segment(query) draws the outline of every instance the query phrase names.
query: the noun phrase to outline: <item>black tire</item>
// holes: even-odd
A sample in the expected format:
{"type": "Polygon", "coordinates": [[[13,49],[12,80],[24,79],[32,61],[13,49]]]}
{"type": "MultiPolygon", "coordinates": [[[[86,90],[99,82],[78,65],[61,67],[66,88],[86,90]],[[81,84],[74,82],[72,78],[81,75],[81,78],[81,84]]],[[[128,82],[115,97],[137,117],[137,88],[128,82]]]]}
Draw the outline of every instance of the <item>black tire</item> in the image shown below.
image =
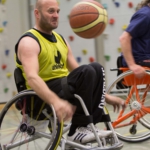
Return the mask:
{"type": "Polygon", "coordinates": [[[15,96],[8,102],[7,102],[5,106],[2,110],[0,114],[0,127],[1,133],[0,138],[1,144],[0,146],[2,150],[3,150],[4,145],[6,147],[11,145],[17,147],[13,144],[19,143],[17,146],[21,149],[25,149],[23,150],[30,149],[32,150],[37,149],[43,149],[43,150],[47,148],[50,150],[56,150],[58,146],[61,139],[63,126],[63,122],[61,123],[57,122],[57,120],[55,112],[52,106],[50,107],[52,111],[51,113],[52,115],[51,119],[53,119],[53,129],[51,133],[48,129],[48,125],[49,119],[40,119],[44,116],[38,113],[41,111],[37,112],[38,117],[32,112],[36,107],[36,105],[32,106],[35,107],[30,109],[26,106],[29,101],[28,96],[37,96],[35,92],[30,90],[30,91],[26,90],[19,93],[15,96]],[[16,102],[18,102],[18,99],[21,103],[27,104],[22,106],[21,106],[19,111],[16,107],[16,102]],[[33,132],[27,132],[25,127],[25,132],[21,132],[22,124],[26,127],[27,125],[27,130],[31,128],[33,132]],[[30,121],[26,121],[24,120],[28,120],[29,113],[31,115],[30,121]],[[37,119],[38,123],[37,125],[35,119],[36,117],[37,119]],[[44,131],[39,131],[42,130],[44,131]]]}

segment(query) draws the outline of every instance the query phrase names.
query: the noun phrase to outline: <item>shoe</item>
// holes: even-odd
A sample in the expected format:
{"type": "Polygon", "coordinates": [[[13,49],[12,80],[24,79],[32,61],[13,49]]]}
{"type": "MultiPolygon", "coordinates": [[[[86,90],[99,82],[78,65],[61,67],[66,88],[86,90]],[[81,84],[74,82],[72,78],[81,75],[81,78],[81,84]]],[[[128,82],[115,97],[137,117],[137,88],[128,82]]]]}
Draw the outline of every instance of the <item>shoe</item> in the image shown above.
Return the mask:
{"type": "Polygon", "coordinates": [[[35,128],[35,132],[45,132],[46,130],[47,129],[48,129],[49,120],[42,120],[38,121],[31,118],[27,115],[26,117],[27,121],[27,125],[32,126],[35,128]]]}
{"type": "MultiPolygon", "coordinates": [[[[113,132],[109,130],[101,130],[96,126],[95,125],[95,130],[98,134],[100,139],[101,138],[105,138],[111,135],[112,135],[113,132]]],[[[93,132],[93,130],[89,124],[87,127],[89,131],[93,132]]]]}
{"type": "Polygon", "coordinates": [[[73,142],[84,144],[85,143],[89,143],[95,140],[95,136],[94,133],[87,129],[89,128],[86,127],[79,127],[75,130],[77,131],[71,136],[67,136],[67,140],[69,140],[73,142]]]}

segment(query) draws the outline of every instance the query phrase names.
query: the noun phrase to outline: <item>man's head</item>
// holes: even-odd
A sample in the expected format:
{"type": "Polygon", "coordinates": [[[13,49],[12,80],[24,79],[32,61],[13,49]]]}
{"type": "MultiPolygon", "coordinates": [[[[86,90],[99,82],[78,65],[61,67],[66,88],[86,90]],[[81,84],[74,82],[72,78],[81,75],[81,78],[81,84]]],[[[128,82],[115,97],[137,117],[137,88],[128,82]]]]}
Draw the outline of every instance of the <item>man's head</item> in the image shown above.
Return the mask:
{"type": "Polygon", "coordinates": [[[58,27],[59,11],[60,11],[57,0],[37,0],[34,12],[36,21],[36,27],[43,31],[44,32],[50,33],[52,30],[58,27]]]}

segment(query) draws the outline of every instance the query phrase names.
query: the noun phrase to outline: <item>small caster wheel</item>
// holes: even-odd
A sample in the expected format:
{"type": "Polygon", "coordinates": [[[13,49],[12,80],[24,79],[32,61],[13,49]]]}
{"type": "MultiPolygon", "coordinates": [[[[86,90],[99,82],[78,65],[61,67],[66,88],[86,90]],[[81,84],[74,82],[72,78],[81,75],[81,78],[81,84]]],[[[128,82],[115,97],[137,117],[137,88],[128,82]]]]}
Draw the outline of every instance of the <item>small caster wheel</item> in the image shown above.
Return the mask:
{"type": "Polygon", "coordinates": [[[136,126],[138,125],[134,125],[129,129],[131,130],[129,130],[132,135],[135,135],[137,132],[136,126]]]}

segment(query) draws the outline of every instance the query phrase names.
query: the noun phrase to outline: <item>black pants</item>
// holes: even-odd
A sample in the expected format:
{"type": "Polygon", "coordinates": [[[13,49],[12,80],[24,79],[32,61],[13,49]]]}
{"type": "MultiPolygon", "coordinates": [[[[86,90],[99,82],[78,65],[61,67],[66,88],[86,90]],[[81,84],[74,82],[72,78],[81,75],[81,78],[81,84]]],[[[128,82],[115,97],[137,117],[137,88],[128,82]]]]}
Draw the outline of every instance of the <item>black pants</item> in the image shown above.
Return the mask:
{"type": "MultiPolygon", "coordinates": [[[[78,94],[83,99],[86,106],[91,116],[92,115],[93,116],[93,120],[94,124],[98,123],[101,119],[103,108],[105,101],[105,75],[104,68],[98,63],[92,63],[88,65],[83,65],[77,68],[70,73],[67,78],[68,84],[71,88],[70,87],[70,92],[73,94],[78,94]]],[[[66,94],[65,96],[61,85],[61,78],[59,79],[55,79],[48,82],[47,83],[48,87],[53,91],[60,97],[65,99],[69,101],[71,103],[77,106],[77,108],[75,114],[74,113],[73,119],[81,116],[85,116],[83,109],[79,101],[79,100],[74,97],[70,99],[70,98],[67,99],[66,94]]],[[[36,103],[37,101],[36,109],[38,113],[38,106],[40,107],[42,102],[44,102],[41,100],[36,98],[36,103]]],[[[48,108],[48,105],[44,106],[48,108]]]]}
{"type": "Polygon", "coordinates": [[[136,62],[136,64],[146,67],[150,67],[150,62],[146,62],[140,61],[142,62],[136,62]]]}
{"type": "MultiPolygon", "coordinates": [[[[82,97],[87,108],[91,116],[92,114],[93,118],[93,121],[95,124],[100,121],[102,114],[104,104],[105,100],[105,76],[104,69],[100,64],[96,63],[92,63],[88,65],[83,65],[79,67],[70,73],[67,78],[68,80],[68,84],[72,86],[75,90],[74,93],[77,94],[82,97]]],[[[83,115],[84,115],[83,109],[80,104],[78,100],[76,98],[75,102],[77,109],[73,117],[77,117],[83,115]]]]}

